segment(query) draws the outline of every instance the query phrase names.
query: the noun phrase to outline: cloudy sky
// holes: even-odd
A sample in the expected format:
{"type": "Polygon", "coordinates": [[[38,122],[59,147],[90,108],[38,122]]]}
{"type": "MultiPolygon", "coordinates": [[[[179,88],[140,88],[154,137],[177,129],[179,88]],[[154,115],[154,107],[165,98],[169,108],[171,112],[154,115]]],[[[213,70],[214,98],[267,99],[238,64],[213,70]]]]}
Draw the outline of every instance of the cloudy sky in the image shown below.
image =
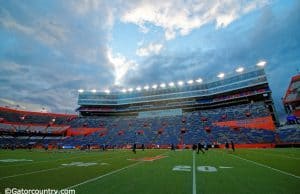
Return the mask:
{"type": "Polygon", "coordinates": [[[282,112],[281,99],[287,87],[291,77],[296,74],[300,64],[300,1],[296,0],[226,0],[222,1],[212,0],[130,0],[126,1],[118,0],[105,1],[95,0],[59,1],[54,0],[28,1],[0,0],[0,105],[14,106],[18,104],[23,108],[34,110],[44,107],[49,111],[60,112],[73,112],[76,107],[77,93],[78,88],[103,90],[107,88],[124,87],[135,87],[140,85],[190,79],[200,77],[208,79],[220,72],[232,72],[238,66],[242,65],[246,68],[253,66],[261,59],[268,61],[266,70],[278,111],[282,112]]]}

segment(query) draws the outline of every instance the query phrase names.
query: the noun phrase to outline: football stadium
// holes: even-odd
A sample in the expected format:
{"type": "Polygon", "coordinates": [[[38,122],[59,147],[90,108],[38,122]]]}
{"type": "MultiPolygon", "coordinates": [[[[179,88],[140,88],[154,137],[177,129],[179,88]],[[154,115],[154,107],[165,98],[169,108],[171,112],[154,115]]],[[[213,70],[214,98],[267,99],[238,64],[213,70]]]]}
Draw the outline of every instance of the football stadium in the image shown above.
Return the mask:
{"type": "Polygon", "coordinates": [[[84,193],[251,193],[299,193],[300,170],[299,166],[300,154],[299,150],[300,136],[297,105],[298,104],[299,76],[293,77],[284,100],[284,105],[289,113],[286,126],[279,127],[270,89],[264,68],[265,61],[251,69],[240,69],[225,77],[219,75],[217,79],[203,83],[202,79],[182,81],[174,83],[146,86],[141,88],[99,92],[78,90],[78,115],[32,112],[12,109],[5,107],[0,108],[1,144],[1,192],[8,188],[40,189],[49,188],[69,192],[84,193]]]}
{"type": "Polygon", "coordinates": [[[0,194],[300,194],[300,32],[300,0],[257,0],[109,0],[46,0],[40,1],[0,0],[0,194]]]}

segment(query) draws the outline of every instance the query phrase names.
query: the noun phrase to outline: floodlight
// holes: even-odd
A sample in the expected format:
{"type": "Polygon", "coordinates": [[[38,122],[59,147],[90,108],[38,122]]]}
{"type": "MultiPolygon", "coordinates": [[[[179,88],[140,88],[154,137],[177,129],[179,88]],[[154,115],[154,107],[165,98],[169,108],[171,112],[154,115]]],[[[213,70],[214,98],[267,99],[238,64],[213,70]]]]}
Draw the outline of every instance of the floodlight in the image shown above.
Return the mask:
{"type": "Polygon", "coordinates": [[[217,77],[221,79],[224,78],[225,74],[223,73],[219,73],[217,77]]]}
{"type": "Polygon", "coordinates": [[[195,81],[198,83],[202,83],[204,81],[200,78],[199,78],[195,81]]]}
{"type": "Polygon", "coordinates": [[[125,89],[122,89],[122,92],[125,93],[127,92],[127,89],[123,88],[125,89]]]}
{"type": "Polygon", "coordinates": [[[156,89],[157,87],[157,85],[155,84],[151,86],[153,87],[151,88],[156,89]]]}
{"type": "Polygon", "coordinates": [[[110,93],[110,90],[108,89],[107,88],[104,92],[108,94],[110,93]]]}
{"type": "Polygon", "coordinates": [[[79,93],[83,93],[85,91],[83,89],[79,89],[78,91],[79,93]]]}
{"type": "Polygon", "coordinates": [[[128,91],[131,92],[133,91],[133,88],[129,88],[128,91]]]}
{"type": "Polygon", "coordinates": [[[180,86],[181,86],[185,83],[183,81],[179,81],[176,83],[180,86]]]}
{"type": "Polygon", "coordinates": [[[167,86],[165,85],[167,84],[164,83],[160,84],[161,89],[162,88],[165,88],[167,86]]]}
{"type": "Polygon", "coordinates": [[[143,89],[148,90],[149,88],[149,86],[147,85],[143,87],[145,88],[143,89]]]}
{"type": "Polygon", "coordinates": [[[96,93],[98,91],[96,89],[92,89],[91,91],[92,93],[96,93]]]}
{"type": "Polygon", "coordinates": [[[194,80],[190,80],[186,82],[189,84],[193,84],[194,82],[194,80]]]}
{"type": "Polygon", "coordinates": [[[173,87],[175,85],[174,82],[170,82],[168,85],[171,87],[173,87]]]}
{"type": "Polygon", "coordinates": [[[256,65],[259,67],[264,67],[267,63],[268,62],[261,60],[263,61],[259,61],[256,65]]]}
{"type": "Polygon", "coordinates": [[[242,67],[240,67],[236,69],[237,74],[238,73],[242,73],[244,70],[244,68],[242,67]]]}
{"type": "Polygon", "coordinates": [[[141,87],[137,87],[136,89],[137,91],[141,91],[141,87]]]}

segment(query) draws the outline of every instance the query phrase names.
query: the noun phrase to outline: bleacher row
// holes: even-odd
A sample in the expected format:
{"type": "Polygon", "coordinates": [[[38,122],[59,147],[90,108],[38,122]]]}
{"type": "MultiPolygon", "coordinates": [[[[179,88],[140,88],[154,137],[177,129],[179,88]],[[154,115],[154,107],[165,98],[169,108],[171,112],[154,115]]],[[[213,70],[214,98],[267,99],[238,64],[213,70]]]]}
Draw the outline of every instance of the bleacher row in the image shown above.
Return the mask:
{"type": "Polygon", "coordinates": [[[285,142],[300,143],[299,129],[295,127],[275,131],[271,130],[243,127],[239,127],[219,126],[214,123],[220,122],[236,120],[240,121],[271,116],[268,110],[263,102],[252,102],[254,103],[226,107],[206,110],[200,110],[189,112],[183,112],[183,115],[177,116],[146,118],[138,118],[134,116],[87,117],[61,116],[54,116],[50,114],[25,114],[22,112],[4,110],[0,109],[0,131],[10,131],[14,130],[13,132],[23,131],[32,132],[30,130],[44,132],[45,134],[60,130],[99,128],[99,130],[82,135],[76,135],[64,137],[48,137],[48,135],[36,137],[32,135],[16,137],[10,134],[5,134],[0,136],[0,145],[11,144],[33,144],[35,143],[47,145],[49,144],[65,146],[83,146],[87,145],[94,146],[104,146],[102,145],[123,147],[135,143],[149,145],[192,144],[200,142],[210,144],[224,144],[225,142],[232,141],[238,144],[253,144],[264,143],[285,142]]]}
{"type": "Polygon", "coordinates": [[[188,112],[185,113],[181,116],[146,118],[125,117],[95,117],[81,118],[77,119],[73,126],[74,127],[79,126],[102,127],[108,130],[96,132],[85,137],[71,137],[65,140],[64,143],[70,145],[86,144],[95,145],[101,144],[123,146],[134,142],[138,144],[154,144],[158,145],[183,144],[191,144],[201,142],[212,144],[215,143],[224,143],[231,140],[237,143],[270,143],[274,142],[274,132],[269,130],[264,130],[245,128],[241,128],[237,130],[229,127],[218,127],[212,123],[220,121],[240,120],[269,116],[269,113],[263,103],[252,103],[254,104],[241,105],[227,108],[188,112]]]}

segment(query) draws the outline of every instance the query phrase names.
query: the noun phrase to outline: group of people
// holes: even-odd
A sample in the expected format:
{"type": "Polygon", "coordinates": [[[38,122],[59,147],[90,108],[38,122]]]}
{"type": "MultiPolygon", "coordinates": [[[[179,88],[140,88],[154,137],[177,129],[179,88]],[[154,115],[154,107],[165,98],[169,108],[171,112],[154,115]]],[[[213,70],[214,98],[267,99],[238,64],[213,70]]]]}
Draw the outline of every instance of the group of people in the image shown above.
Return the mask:
{"type": "MultiPolygon", "coordinates": [[[[205,146],[200,142],[197,144],[193,144],[192,148],[194,151],[197,150],[197,154],[199,154],[201,151],[203,155],[204,153],[205,155],[205,151],[203,150],[208,150],[208,148],[206,144],[205,146]]],[[[132,150],[135,155],[136,153],[137,145],[135,142],[132,147],[132,150]]],[[[235,146],[232,140],[230,143],[232,151],[234,152],[235,150],[235,146]]],[[[171,150],[175,151],[176,149],[175,145],[173,144],[171,144],[171,150]]],[[[230,147],[228,142],[226,142],[225,145],[226,150],[230,149],[228,148],[230,147]]],[[[144,152],[145,146],[143,143],[141,147],[144,152]]]]}
{"type": "MultiPolygon", "coordinates": [[[[135,142],[132,147],[132,150],[135,155],[136,153],[137,146],[135,142]]],[[[144,152],[145,148],[145,146],[146,145],[142,144],[141,148],[144,152]]]]}

